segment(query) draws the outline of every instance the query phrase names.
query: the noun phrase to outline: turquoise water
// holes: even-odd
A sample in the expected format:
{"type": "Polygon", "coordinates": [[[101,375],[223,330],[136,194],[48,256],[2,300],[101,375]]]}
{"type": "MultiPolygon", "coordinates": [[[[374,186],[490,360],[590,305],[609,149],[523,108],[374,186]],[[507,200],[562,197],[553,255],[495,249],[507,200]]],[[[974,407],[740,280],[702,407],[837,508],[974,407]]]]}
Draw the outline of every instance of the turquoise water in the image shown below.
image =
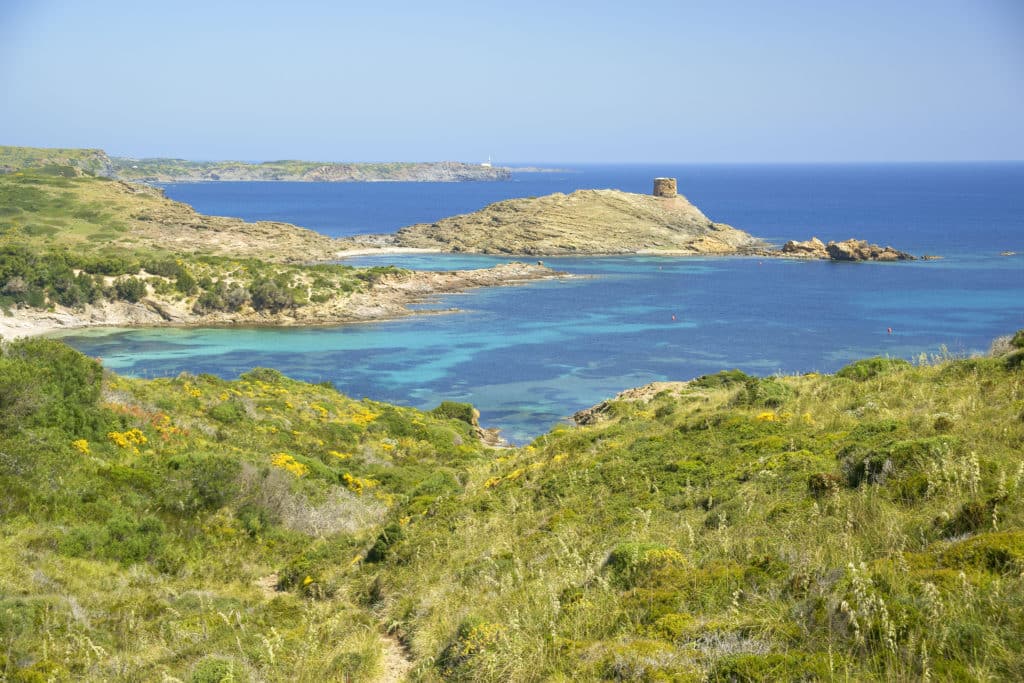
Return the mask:
{"type": "MultiPolygon", "coordinates": [[[[501,427],[506,437],[519,442],[533,438],[570,414],[630,387],[656,380],[683,379],[733,366],[757,374],[835,370],[853,359],[879,354],[912,359],[923,353],[983,353],[994,337],[1024,326],[1024,259],[998,255],[1003,248],[1024,252],[1024,166],[949,167],[903,167],[880,174],[871,167],[823,167],[796,172],[792,167],[741,167],[731,175],[712,167],[706,191],[748,222],[705,209],[711,215],[760,235],[862,236],[910,250],[944,253],[942,261],[883,264],[842,264],[735,258],[558,258],[544,262],[579,277],[443,296],[419,307],[428,311],[462,310],[378,323],[307,329],[92,330],[64,337],[73,345],[118,371],[141,376],[166,376],[185,371],[233,377],[257,365],[275,367],[286,374],[311,381],[331,380],[345,394],[428,408],[444,400],[471,401],[481,410],[484,425],[501,427]],[[806,218],[813,213],[815,228],[783,233],[786,215],[806,218]],[[890,239],[877,238],[886,214],[890,239]]],[[[352,259],[353,264],[395,264],[426,269],[484,267],[504,260],[489,257],[418,255],[352,259]]],[[[386,192],[402,200],[388,210],[412,216],[431,211],[419,201],[425,190],[417,184],[404,195],[400,184],[344,185],[344,193],[386,192]]],[[[227,194],[260,193],[262,206],[273,206],[276,193],[283,193],[278,211],[287,211],[295,185],[256,183],[226,188],[227,194]]],[[[451,205],[517,189],[515,183],[453,184],[437,191],[457,194],[451,205]]],[[[536,184],[581,183],[585,173],[530,180],[530,191],[538,193],[536,184]]],[[[335,206],[338,185],[321,185],[326,205],[335,206]]],[[[620,185],[651,169],[625,168],[620,185]]],[[[317,190],[303,185],[304,205],[315,201],[317,190]]],[[[359,223],[373,222],[369,211],[359,223]]]]}

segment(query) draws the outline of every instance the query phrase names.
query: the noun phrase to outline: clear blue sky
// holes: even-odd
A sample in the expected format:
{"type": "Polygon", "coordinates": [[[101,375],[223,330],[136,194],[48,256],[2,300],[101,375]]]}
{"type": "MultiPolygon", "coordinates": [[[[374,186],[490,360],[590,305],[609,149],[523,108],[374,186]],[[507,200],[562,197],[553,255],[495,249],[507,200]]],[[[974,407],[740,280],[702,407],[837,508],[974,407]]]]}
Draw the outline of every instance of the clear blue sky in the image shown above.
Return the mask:
{"type": "Polygon", "coordinates": [[[0,144],[102,147],[112,154],[200,159],[479,160],[493,154],[496,162],[722,162],[1024,159],[1024,0],[749,0],[629,2],[516,0],[347,2],[106,1],[0,0],[0,144]]]}

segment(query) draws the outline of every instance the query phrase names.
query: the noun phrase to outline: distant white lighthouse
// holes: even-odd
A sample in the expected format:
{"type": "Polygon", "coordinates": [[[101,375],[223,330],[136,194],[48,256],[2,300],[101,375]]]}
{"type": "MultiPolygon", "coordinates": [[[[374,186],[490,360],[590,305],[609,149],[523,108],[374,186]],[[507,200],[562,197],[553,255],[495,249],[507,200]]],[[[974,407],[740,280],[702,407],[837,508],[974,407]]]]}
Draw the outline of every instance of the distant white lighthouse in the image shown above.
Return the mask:
{"type": "Polygon", "coordinates": [[[492,166],[491,157],[489,154],[487,161],[480,164],[480,166],[486,168],[491,168],[492,166]]]}

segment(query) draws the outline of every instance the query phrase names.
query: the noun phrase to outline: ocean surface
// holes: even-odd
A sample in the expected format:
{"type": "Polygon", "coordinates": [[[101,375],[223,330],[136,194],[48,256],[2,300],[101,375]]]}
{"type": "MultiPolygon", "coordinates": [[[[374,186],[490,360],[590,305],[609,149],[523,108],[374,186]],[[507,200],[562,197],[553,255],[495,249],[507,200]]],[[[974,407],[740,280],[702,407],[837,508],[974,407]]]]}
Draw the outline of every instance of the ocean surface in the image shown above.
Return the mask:
{"type": "MultiPolygon", "coordinates": [[[[402,226],[475,210],[498,199],[607,187],[649,193],[653,176],[677,176],[681,192],[711,217],[777,243],[790,239],[859,237],[915,253],[942,255],[943,260],[888,264],[849,264],[737,258],[610,257],[545,259],[546,264],[579,277],[440,297],[419,307],[436,313],[394,321],[309,329],[88,330],[62,338],[120,372],[138,376],[172,376],[184,371],[233,377],[255,366],[268,366],[309,381],[329,380],[349,395],[429,408],[444,400],[472,401],[482,412],[482,421],[516,442],[528,441],[571,414],[629,387],[734,368],[761,375],[835,370],[854,359],[878,354],[910,359],[947,353],[961,355],[985,352],[993,338],[1024,326],[1024,163],[991,164],[624,166],[586,166],[550,173],[516,173],[512,181],[497,183],[209,183],[168,185],[167,194],[205,213],[292,222],[331,235],[392,231],[402,226]]],[[[485,267],[508,259],[467,256],[414,255],[350,259],[353,264],[383,264],[426,269],[485,267]]]]}

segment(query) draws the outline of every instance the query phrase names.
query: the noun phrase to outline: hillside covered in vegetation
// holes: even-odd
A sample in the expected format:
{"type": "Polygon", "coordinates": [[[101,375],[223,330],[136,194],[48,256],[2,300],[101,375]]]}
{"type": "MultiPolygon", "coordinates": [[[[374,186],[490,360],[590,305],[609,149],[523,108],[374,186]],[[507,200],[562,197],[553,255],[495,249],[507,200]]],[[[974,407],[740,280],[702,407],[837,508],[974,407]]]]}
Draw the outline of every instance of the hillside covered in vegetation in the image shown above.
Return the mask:
{"type": "Polygon", "coordinates": [[[388,267],[363,268],[327,263],[341,248],[336,240],[294,225],[203,215],[149,187],[83,174],[77,167],[55,165],[0,175],[0,311],[0,334],[16,334],[68,326],[196,324],[217,325],[274,325],[319,324],[393,317],[408,314],[407,304],[432,294],[476,287],[508,284],[554,276],[550,268],[513,264],[487,269],[441,273],[419,273],[388,267]]]}
{"type": "Polygon", "coordinates": [[[542,680],[1014,680],[1024,677],[1024,458],[1024,331],[995,345],[988,359],[860,360],[836,374],[754,378],[735,371],[707,376],[652,395],[606,402],[581,427],[556,429],[523,448],[499,451],[482,445],[470,406],[445,403],[429,413],[344,397],[329,386],[296,383],[271,370],[253,370],[234,382],[194,375],[151,381],[119,377],[56,341],[34,340],[6,345],[0,358],[0,631],[0,677],[15,680],[378,680],[385,672],[386,631],[402,640],[414,680],[513,681],[542,680]]]}

